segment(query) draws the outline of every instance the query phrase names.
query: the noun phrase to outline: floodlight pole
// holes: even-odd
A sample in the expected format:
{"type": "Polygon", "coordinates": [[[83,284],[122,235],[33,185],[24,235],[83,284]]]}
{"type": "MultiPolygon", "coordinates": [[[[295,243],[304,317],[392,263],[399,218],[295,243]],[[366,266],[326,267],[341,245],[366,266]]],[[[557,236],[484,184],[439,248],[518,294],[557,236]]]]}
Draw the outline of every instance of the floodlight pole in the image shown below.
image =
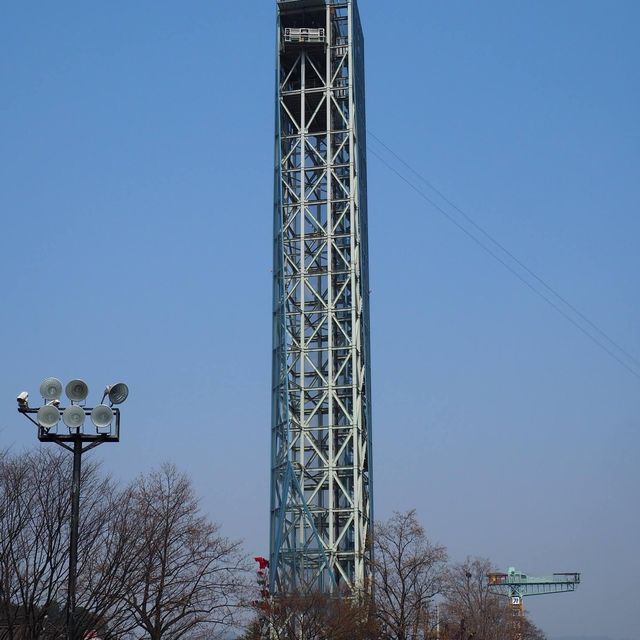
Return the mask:
{"type": "MultiPolygon", "coordinates": [[[[45,438],[38,436],[41,441],[53,441],[68,450],[73,451],[73,465],[71,495],[70,540],[69,553],[68,590],[67,596],[66,617],[67,640],[77,640],[76,633],[76,595],[78,551],[81,482],[81,465],[83,453],[105,442],[112,441],[117,441],[106,435],[101,439],[96,440],[96,436],[89,434],[84,434],[78,429],[78,433],[70,435],[73,441],[73,448],[59,440],[56,436],[52,436],[47,433],[45,438]],[[87,446],[83,448],[83,442],[90,441],[87,446]]],[[[117,431],[119,434],[119,412],[116,408],[117,431]]],[[[63,439],[68,440],[66,434],[63,439]]]]}
{"type": "MultiPolygon", "coordinates": [[[[112,436],[97,436],[101,438],[97,440],[95,435],[82,433],[79,429],[78,433],[58,439],[56,435],[45,433],[43,438],[39,433],[39,440],[44,441],[52,441],[73,453],[73,469],[72,474],[71,497],[70,535],[69,554],[68,586],[66,612],[66,634],[67,640],[78,640],[76,636],[76,597],[79,527],[81,482],[81,465],[83,453],[105,442],[115,441],[112,436]],[[70,437],[73,442],[73,448],[60,440],[69,441],[70,437]],[[83,448],[83,442],[90,441],[87,446],[83,448]]],[[[119,434],[119,412],[116,408],[117,424],[117,430],[119,434]]]]}
{"type": "MultiPolygon", "coordinates": [[[[115,429],[107,433],[86,433],[80,428],[74,433],[54,433],[49,429],[41,426],[30,414],[37,414],[39,407],[33,408],[21,404],[17,410],[38,427],[38,439],[42,442],[53,442],[73,453],[73,469],[72,474],[70,532],[68,586],[66,612],[66,640],[79,640],[76,636],[76,595],[78,551],[82,454],[106,442],[119,442],[120,410],[113,406],[113,411],[115,422],[115,429]],[[88,445],[83,446],[86,441],[88,445]]],[[[90,415],[93,408],[83,407],[85,414],[90,415]]],[[[60,407],[58,411],[63,412],[64,408],[60,407]]]]}
{"type": "Polygon", "coordinates": [[[83,450],[81,437],[78,433],[73,445],[73,473],[71,493],[71,517],[70,540],[69,568],[68,585],[68,596],[66,618],[66,623],[68,640],[75,640],[75,620],[76,598],[77,568],[79,527],[80,494],[81,474],[81,462],[83,450]]]}

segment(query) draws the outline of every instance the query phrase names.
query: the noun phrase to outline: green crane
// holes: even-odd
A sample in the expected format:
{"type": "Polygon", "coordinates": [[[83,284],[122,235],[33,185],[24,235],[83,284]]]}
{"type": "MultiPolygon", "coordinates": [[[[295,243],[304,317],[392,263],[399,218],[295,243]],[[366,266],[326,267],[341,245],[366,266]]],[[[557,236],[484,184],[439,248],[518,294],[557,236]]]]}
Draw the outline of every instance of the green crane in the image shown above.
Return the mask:
{"type": "Polygon", "coordinates": [[[515,636],[520,637],[521,622],[524,611],[523,598],[529,596],[551,594],[574,591],[580,582],[580,573],[572,572],[555,573],[550,576],[540,577],[531,577],[510,566],[507,573],[488,573],[489,588],[492,592],[510,598],[510,606],[513,617],[512,621],[515,631],[515,636]]]}

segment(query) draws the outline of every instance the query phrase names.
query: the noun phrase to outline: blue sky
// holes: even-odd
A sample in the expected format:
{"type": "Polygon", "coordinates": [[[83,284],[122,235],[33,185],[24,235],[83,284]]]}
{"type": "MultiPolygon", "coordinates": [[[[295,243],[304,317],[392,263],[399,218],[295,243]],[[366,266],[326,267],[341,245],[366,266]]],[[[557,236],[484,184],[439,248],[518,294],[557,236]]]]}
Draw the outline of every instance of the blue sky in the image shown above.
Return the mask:
{"type": "MultiPolygon", "coordinates": [[[[35,435],[15,411],[15,395],[50,375],[86,378],[97,396],[102,384],[124,378],[132,389],[123,408],[123,441],[94,453],[123,481],[167,459],[191,472],[206,510],[253,553],[267,553],[268,505],[273,123],[274,3],[181,2],[120,2],[4,3],[0,10],[0,251],[3,303],[0,309],[0,445],[18,448],[35,444],[35,435]]],[[[635,608],[639,597],[639,380],[603,352],[425,202],[372,154],[369,160],[376,517],[415,507],[432,538],[448,546],[453,559],[482,555],[533,574],[572,570],[584,572],[578,593],[530,601],[533,619],[551,635],[607,635],[616,640],[640,636],[635,608]]],[[[366,2],[360,6],[366,38],[368,128],[626,349],[640,359],[639,315],[640,87],[637,74],[639,5],[634,2],[366,2]]],[[[372,138],[370,150],[385,152],[372,138]]]]}

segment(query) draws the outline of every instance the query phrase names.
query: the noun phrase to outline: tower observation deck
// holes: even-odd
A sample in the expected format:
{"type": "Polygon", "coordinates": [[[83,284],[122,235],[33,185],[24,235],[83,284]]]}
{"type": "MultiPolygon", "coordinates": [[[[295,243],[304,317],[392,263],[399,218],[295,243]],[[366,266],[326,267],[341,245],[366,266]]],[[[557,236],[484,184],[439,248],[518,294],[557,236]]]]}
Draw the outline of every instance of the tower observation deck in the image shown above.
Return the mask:
{"type": "Polygon", "coordinates": [[[372,532],[371,416],[364,78],[363,39],[356,0],[278,0],[277,5],[278,52],[277,57],[274,234],[273,359],[271,482],[270,586],[273,593],[368,589],[372,532]]]}

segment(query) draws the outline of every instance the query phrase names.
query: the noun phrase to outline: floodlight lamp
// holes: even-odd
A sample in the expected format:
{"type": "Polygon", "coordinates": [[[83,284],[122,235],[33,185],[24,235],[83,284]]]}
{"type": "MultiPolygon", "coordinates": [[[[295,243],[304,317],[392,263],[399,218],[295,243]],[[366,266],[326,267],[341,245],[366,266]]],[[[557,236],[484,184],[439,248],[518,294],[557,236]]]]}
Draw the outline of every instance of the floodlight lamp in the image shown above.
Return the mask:
{"type": "Polygon", "coordinates": [[[108,396],[111,403],[113,405],[121,404],[127,399],[129,392],[128,386],[123,382],[110,385],[108,385],[105,390],[105,396],[109,395],[108,396]]]}
{"type": "Polygon", "coordinates": [[[77,379],[72,380],[66,385],[65,392],[68,398],[73,402],[80,402],[86,399],[88,395],[88,386],[83,380],[77,379]]]}
{"type": "Polygon", "coordinates": [[[52,404],[47,404],[40,408],[37,413],[37,421],[40,426],[46,429],[49,429],[57,425],[60,419],[60,414],[58,408],[52,404]]]}
{"type": "Polygon", "coordinates": [[[63,387],[61,381],[54,377],[49,377],[42,381],[40,388],[40,396],[46,400],[58,400],[61,396],[63,387]]]}
{"type": "Polygon", "coordinates": [[[79,429],[83,425],[85,418],[85,413],[83,409],[76,405],[74,405],[66,408],[63,414],[63,420],[66,426],[70,429],[79,429]]]}
{"type": "Polygon", "coordinates": [[[92,409],[91,415],[91,419],[94,425],[98,428],[106,428],[110,426],[113,419],[113,412],[112,408],[103,404],[101,404],[92,409]]]}
{"type": "Polygon", "coordinates": [[[19,410],[22,409],[27,409],[28,407],[28,392],[24,391],[18,395],[16,399],[17,401],[19,410]]]}

